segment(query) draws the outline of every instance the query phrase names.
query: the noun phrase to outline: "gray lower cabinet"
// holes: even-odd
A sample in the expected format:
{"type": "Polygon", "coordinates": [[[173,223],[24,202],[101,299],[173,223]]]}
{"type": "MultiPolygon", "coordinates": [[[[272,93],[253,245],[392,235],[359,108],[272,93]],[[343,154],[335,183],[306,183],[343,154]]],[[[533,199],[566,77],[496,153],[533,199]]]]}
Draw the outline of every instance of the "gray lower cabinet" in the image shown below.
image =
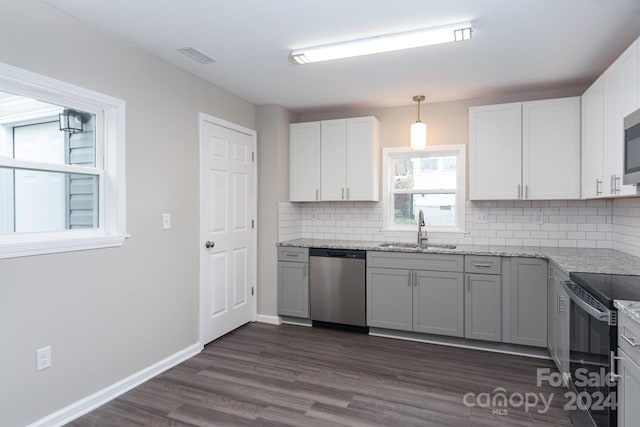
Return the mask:
{"type": "Polygon", "coordinates": [[[367,268],[367,326],[408,331],[412,331],[412,292],[411,279],[412,271],[404,269],[376,268],[367,268]]]}
{"type": "Polygon", "coordinates": [[[465,322],[464,331],[464,337],[469,338],[490,341],[501,341],[501,279],[500,275],[488,274],[466,274],[465,279],[466,283],[464,295],[465,322]]]}
{"type": "Polygon", "coordinates": [[[542,347],[547,347],[547,260],[532,258],[511,258],[510,287],[510,343],[517,344],[542,347]]]}
{"type": "Polygon", "coordinates": [[[463,322],[463,256],[458,255],[390,253],[376,251],[367,253],[367,325],[373,327],[454,336],[464,336],[463,322]],[[440,268],[440,271],[423,270],[422,268],[440,268]],[[395,266],[407,268],[392,268],[395,266]]]}
{"type": "Polygon", "coordinates": [[[618,382],[618,427],[627,427],[636,426],[640,417],[640,385],[640,324],[630,318],[624,314],[619,315],[618,334],[618,373],[620,376],[618,382]]]}
{"type": "Polygon", "coordinates": [[[569,278],[567,274],[551,263],[549,267],[549,276],[547,290],[548,294],[547,307],[547,325],[548,331],[547,342],[547,346],[549,353],[559,372],[568,376],[569,370],[569,351],[570,347],[569,334],[570,321],[569,314],[569,307],[570,303],[568,295],[564,289],[562,283],[569,278]]]}
{"type": "Polygon", "coordinates": [[[308,265],[308,249],[304,248],[288,248],[280,247],[278,251],[278,315],[302,318],[309,318],[309,288],[308,265]]]}
{"type": "Polygon", "coordinates": [[[424,271],[413,271],[413,331],[418,332],[460,337],[464,337],[464,316],[463,273],[424,271]]]}

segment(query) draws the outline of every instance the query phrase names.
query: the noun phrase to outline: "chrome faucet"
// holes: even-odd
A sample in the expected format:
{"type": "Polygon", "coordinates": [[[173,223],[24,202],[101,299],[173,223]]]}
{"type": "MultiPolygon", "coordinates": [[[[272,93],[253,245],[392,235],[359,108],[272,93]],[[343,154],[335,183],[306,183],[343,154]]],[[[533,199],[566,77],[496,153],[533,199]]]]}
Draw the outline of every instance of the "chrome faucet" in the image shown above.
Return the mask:
{"type": "Polygon", "coordinates": [[[424,213],[422,209],[421,208],[419,212],[418,225],[417,244],[419,245],[423,245],[423,244],[428,242],[428,238],[426,228],[425,229],[423,233],[422,227],[426,227],[424,219],[424,213]]]}

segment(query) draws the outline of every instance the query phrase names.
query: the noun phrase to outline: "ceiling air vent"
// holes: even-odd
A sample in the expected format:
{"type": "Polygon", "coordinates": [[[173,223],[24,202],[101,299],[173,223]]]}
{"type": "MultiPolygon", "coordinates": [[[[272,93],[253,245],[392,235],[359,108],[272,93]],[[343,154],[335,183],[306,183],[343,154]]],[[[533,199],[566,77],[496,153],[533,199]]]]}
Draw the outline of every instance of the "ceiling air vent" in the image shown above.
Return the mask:
{"type": "Polygon", "coordinates": [[[195,48],[191,47],[186,47],[182,48],[178,48],[177,50],[187,56],[203,64],[213,63],[216,62],[215,59],[195,48]]]}

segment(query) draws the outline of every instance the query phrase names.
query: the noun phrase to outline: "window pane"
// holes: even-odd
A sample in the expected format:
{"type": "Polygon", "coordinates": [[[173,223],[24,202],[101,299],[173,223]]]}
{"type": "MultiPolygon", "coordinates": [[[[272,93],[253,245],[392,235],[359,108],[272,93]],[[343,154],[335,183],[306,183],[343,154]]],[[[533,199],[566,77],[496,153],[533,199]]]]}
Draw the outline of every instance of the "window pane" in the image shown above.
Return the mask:
{"type": "Polygon", "coordinates": [[[393,159],[394,165],[393,189],[399,189],[428,190],[455,190],[457,185],[456,164],[456,156],[422,156],[420,157],[399,157],[393,159]]]}
{"type": "Polygon", "coordinates": [[[95,144],[95,115],[90,113],[51,104],[26,97],[0,92],[0,155],[20,160],[96,167],[95,144]]]}
{"type": "Polygon", "coordinates": [[[45,171],[15,170],[7,168],[0,168],[0,187],[3,191],[0,195],[0,232],[37,232],[98,227],[98,176],[45,171]]]}
{"type": "Polygon", "coordinates": [[[445,227],[456,227],[456,193],[439,194],[415,193],[413,194],[394,194],[394,223],[398,225],[404,225],[409,224],[417,226],[418,214],[421,208],[424,213],[426,226],[445,227]]]}

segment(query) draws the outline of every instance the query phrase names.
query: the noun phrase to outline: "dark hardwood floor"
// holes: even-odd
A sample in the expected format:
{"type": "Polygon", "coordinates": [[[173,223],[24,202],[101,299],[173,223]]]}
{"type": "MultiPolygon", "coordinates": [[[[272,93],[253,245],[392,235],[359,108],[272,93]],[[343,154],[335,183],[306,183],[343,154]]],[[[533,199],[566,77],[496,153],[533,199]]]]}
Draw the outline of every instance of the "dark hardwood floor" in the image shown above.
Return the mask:
{"type": "Polygon", "coordinates": [[[543,426],[570,425],[568,412],[563,411],[564,389],[536,385],[536,368],[554,368],[552,361],[375,337],[348,332],[288,325],[277,326],[254,323],[244,326],[206,346],[203,352],[196,356],[71,423],[74,427],[97,426],[242,426],[246,425],[331,426],[543,426]],[[498,394],[501,386],[513,400],[496,415],[490,405],[471,407],[464,404],[465,394],[469,403],[481,402],[498,394]],[[552,404],[544,414],[544,404],[525,410],[518,396],[533,398],[533,393],[548,400],[553,393],[552,404]]]}

